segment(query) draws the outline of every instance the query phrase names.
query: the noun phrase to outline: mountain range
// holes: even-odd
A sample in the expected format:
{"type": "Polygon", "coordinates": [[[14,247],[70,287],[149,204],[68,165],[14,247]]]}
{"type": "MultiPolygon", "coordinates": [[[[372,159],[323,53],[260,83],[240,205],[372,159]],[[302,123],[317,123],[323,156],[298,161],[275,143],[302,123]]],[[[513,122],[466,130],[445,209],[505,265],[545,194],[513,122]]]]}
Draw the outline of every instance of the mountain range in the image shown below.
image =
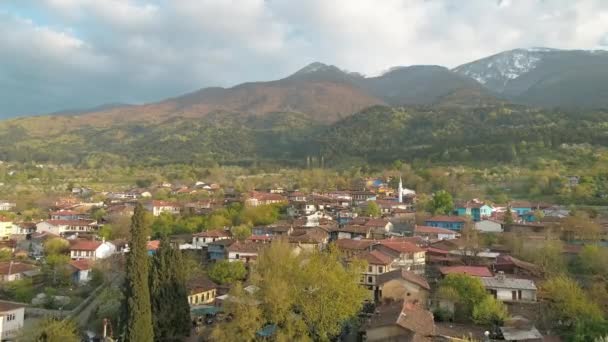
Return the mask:
{"type": "MultiPolygon", "coordinates": [[[[378,159],[377,153],[387,153],[381,159],[386,161],[399,156],[420,156],[421,151],[440,153],[435,147],[444,144],[435,138],[429,139],[426,135],[435,136],[448,129],[455,148],[474,150],[480,141],[471,141],[467,135],[480,135],[479,131],[471,131],[463,119],[479,121],[473,127],[482,130],[492,131],[501,125],[516,136],[527,135],[520,132],[523,122],[536,128],[537,121],[528,121],[525,115],[541,115],[546,119],[539,125],[549,137],[561,129],[553,128],[552,118],[560,118],[567,123],[577,119],[570,114],[549,114],[556,106],[569,113],[599,110],[600,116],[588,122],[601,121],[608,105],[608,52],[534,48],[510,50],[450,69],[441,66],[425,65],[392,68],[379,76],[367,77],[326,64],[315,62],[282,79],[266,82],[248,82],[229,88],[211,87],[154,103],[139,105],[110,104],[87,110],[65,111],[60,114],[12,119],[0,121],[0,158],[7,160],[48,160],[66,162],[80,162],[92,155],[103,153],[106,158],[127,158],[132,155],[143,155],[146,162],[174,161],[185,162],[194,158],[218,161],[230,161],[259,158],[293,160],[309,154],[333,155],[340,158],[355,157],[367,160],[378,159]],[[359,144],[385,145],[381,148],[368,150],[353,146],[353,141],[359,144]],[[416,141],[403,138],[389,140],[400,133],[418,137],[416,141]],[[509,112],[517,112],[518,121],[504,117],[509,112]],[[368,137],[367,131],[377,132],[381,139],[368,137]],[[382,131],[391,132],[391,136],[383,136],[382,131]],[[174,153],[177,148],[189,153],[174,153]]],[[[571,141],[586,142],[583,134],[571,141]]],[[[504,143],[515,144],[510,138],[504,138],[504,143]]]]}

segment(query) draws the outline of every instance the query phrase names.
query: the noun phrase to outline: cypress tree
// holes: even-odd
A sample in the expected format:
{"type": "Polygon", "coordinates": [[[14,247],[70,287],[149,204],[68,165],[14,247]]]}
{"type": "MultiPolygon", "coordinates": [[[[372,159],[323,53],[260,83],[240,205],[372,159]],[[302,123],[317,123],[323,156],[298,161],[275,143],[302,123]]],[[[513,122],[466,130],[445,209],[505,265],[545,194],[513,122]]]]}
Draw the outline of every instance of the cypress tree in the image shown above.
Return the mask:
{"type": "Polygon", "coordinates": [[[190,311],[187,298],[186,277],[183,267],[181,251],[171,247],[167,240],[163,239],[159,248],[152,261],[152,269],[150,275],[150,289],[155,341],[181,341],[184,337],[189,335],[190,329],[190,311]]]}
{"type": "Polygon", "coordinates": [[[154,341],[153,332],[149,286],[148,287],[149,259],[147,252],[147,229],[145,219],[145,213],[142,205],[138,204],[135,208],[131,224],[131,232],[130,249],[127,256],[125,288],[126,305],[124,339],[128,342],[150,342],[154,341]]]}

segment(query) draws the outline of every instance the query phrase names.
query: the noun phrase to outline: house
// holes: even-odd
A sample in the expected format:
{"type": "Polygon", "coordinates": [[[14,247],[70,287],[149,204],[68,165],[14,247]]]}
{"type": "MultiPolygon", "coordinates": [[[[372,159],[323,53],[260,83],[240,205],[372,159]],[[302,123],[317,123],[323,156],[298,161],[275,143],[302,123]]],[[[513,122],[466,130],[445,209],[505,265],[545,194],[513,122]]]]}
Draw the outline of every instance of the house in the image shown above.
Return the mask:
{"type": "Polygon", "coordinates": [[[448,240],[457,238],[459,234],[452,230],[447,229],[443,228],[428,226],[420,226],[416,225],[414,228],[414,236],[418,236],[428,241],[429,240],[435,241],[436,240],[448,240]]]}
{"type": "Polygon", "coordinates": [[[377,307],[374,314],[367,323],[363,325],[359,340],[370,341],[430,341],[430,338],[435,335],[435,326],[433,314],[421,306],[419,302],[402,300],[394,302],[386,302],[377,307]]]}
{"type": "Polygon", "coordinates": [[[116,253],[116,246],[108,241],[75,240],[70,247],[70,255],[71,259],[75,260],[84,259],[89,259],[93,260],[106,258],[116,253]]]}
{"type": "Polygon", "coordinates": [[[231,237],[230,233],[222,229],[215,230],[206,231],[198,233],[192,235],[192,245],[198,249],[202,248],[206,248],[209,243],[214,242],[218,240],[228,239],[231,237]]]}
{"type": "Polygon", "coordinates": [[[0,200],[0,211],[9,211],[13,210],[16,206],[16,203],[7,201],[5,200],[0,200]]]}
{"type": "Polygon", "coordinates": [[[482,277],[480,278],[487,291],[497,299],[504,302],[535,302],[537,298],[537,289],[533,281],[528,279],[514,278],[507,278],[504,273],[500,272],[493,277],[482,277]]]}
{"type": "Polygon", "coordinates": [[[261,205],[278,204],[287,203],[287,199],[283,196],[279,194],[275,193],[269,193],[263,192],[253,191],[249,193],[248,197],[244,202],[246,206],[250,206],[255,207],[261,205]]]}
{"type": "Polygon", "coordinates": [[[339,228],[338,228],[330,233],[332,240],[347,239],[369,239],[373,237],[372,232],[372,228],[361,225],[349,224],[339,228]]]}
{"type": "Polygon", "coordinates": [[[55,211],[50,213],[50,216],[51,220],[73,220],[86,219],[87,215],[71,210],[58,210],[60,211],[55,211]]]}
{"type": "Polygon", "coordinates": [[[37,232],[47,232],[55,235],[62,236],[73,235],[85,233],[92,232],[97,230],[97,226],[96,221],[92,220],[48,220],[37,223],[37,232]]]}
{"type": "Polygon", "coordinates": [[[462,216],[469,216],[475,222],[479,221],[490,216],[492,214],[493,208],[485,203],[474,200],[473,201],[469,201],[457,203],[454,212],[455,215],[462,216]]]}
{"type": "Polygon", "coordinates": [[[446,266],[442,267],[439,267],[439,271],[442,276],[446,276],[450,274],[464,274],[476,277],[493,277],[492,273],[487,267],[481,266],[446,266]]]}
{"type": "MultiPolygon", "coordinates": [[[[159,240],[149,240],[151,241],[147,241],[146,245],[147,253],[150,256],[154,256],[160,247],[161,241],[159,240]]],[[[126,246],[127,252],[128,250],[128,246],[126,246]]]]}
{"type": "Polygon", "coordinates": [[[158,200],[154,200],[147,204],[146,205],[146,209],[152,212],[153,216],[159,216],[163,213],[166,213],[174,215],[180,214],[181,210],[181,206],[179,203],[167,201],[158,200]]]}
{"type": "Polygon", "coordinates": [[[214,242],[207,243],[207,247],[208,259],[212,261],[222,260],[227,259],[228,252],[227,251],[228,247],[236,241],[232,239],[221,239],[214,242]]]}
{"type": "Polygon", "coordinates": [[[19,332],[23,326],[24,322],[25,306],[19,304],[7,302],[0,302],[0,340],[4,341],[11,340],[15,340],[18,336],[19,332]]]}
{"type": "Polygon", "coordinates": [[[12,220],[7,218],[1,215],[0,220],[0,240],[8,240],[13,232],[14,228],[12,220]]]}
{"type": "Polygon", "coordinates": [[[475,222],[475,229],[481,232],[486,233],[499,233],[503,232],[502,224],[499,221],[490,219],[485,219],[475,222]]]}
{"type": "Polygon", "coordinates": [[[37,266],[29,264],[18,262],[8,261],[6,262],[0,262],[0,282],[4,283],[19,280],[25,278],[30,278],[38,274],[39,274],[40,270],[37,266]]]}
{"type": "Polygon", "coordinates": [[[354,204],[360,204],[370,200],[376,200],[376,194],[372,192],[368,191],[352,191],[351,193],[351,197],[354,204]]]}
{"type": "Polygon", "coordinates": [[[372,246],[372,250],[378,250],[391,257],[393,261],[392,264],[393,267],[401,267],[416,273],[420,274],[424,273],[426,261],[425,257],[426,251],[412,243],[404,240],[390,239],[392,240],[381,240],[379,243],[372,246]]]}
{"type": "Polygon", "coordinates": [[[334,242],[337,249],[343,253],[346,258],[351,258],[357,255],[359,255],[369,251],[371,251],[371,246],[377,243],[376,241],[372,240],[368,240],[362,239],[358,240],[350,239],[339,239],[334,242]]]}
{"type": "Polygon", "coordinates": [[[393,270],[392,264],[394,259],[389,255],[377,250],[373,250],[356,256],[355,259],[363,260],[367,263],[367,267],[362,274],[360,284],[364,286],[373,293],[375,301],[379,299],[379,290],[377,280],[378,276],[382,274],[393,270]]]}
{"type": "Polygon", "coordinates": [[[72,269],[72,279],[73,283],[78,284],[84,284],[91,280],[92,276],[92,263],[90,259],[81,259],[77,260],[70,260],[69,265],[72,269]]]}
{"type": "Polygon", "coordinates": [[[461,231],[464,227],[467,221],[464,217],[458,216],[451,216],[442,215],[436,216],[430,218],[425,221],[425,225],[427,226],[443,228],[455,231],[461,231]]]}
{"type": "Polygon", "coordinates": [[[380,300],[384,300],[388,299],[395,300],[416,300],[423,305],[428,302],[430,292],[431,288],[426,279],[422,276],[406,270],[402,268],[400,268],[378,275],[376,283],[379,289],[379,296],[380,300]]]}
{"type": "Polygon", "coordinates": [[[306,202],[307,198],[307,196],[303,193],[299,191],[294,191],[290,193],[289,192],[288,199],[291,202],[306,202]]]}
{"type": "Polygon", "coordinates": [[[229,262],[240,261],[247,263],[251,261],[255,261],[261,248],[265,245],[261,244],[252,242],[244,242],[236,241],[227,247],[228,257],[229,262]]]}
{"type": "Polygon", "coordinates": [[[509,206],[513,212],[514,212],[519,216],[521,216],[534,210],[534,205],[531,203],[527,201],[514,201],[509,203],[509,206]]]}
{"type": "Polygon", "coordinates": [[[539,342],[552,340],[554,339],[545,338],[531,322],[527,319],[521,316],[514,316],[506,322],[504,326],[499,328],[502,335],[505,341],[513,342],[517,341],[534,342],[539,342]]]}
{"type": "Polygon", "coordinates": [[[32,222],[20,222],[18,223],[14,223],[13,226],[13,230],[12,234],[17,235],[28,235],[33,233],[36,232],[36,223],[32,222]]]}
{"type": "Polygon", "coordinates": [[[301,251],[313,251],[315,250],[320,251],[325,248],[329,240],[329,234],[324,230],[320,228],[316,228],[312,227],[314,228],[300,229],[295,231],[288,237],[288,241],[291,246],[301,251]]]}
{"type": "Polygon", "coordinates": [[[214,302],[217,294],[217,285],[212,281],[205,276],[198,276],[191,279],[187,282],[186,286],[188,293],[188,303],[192,306],[198,305],[209,304],[214,302]]]}
{"type": "Polygon", "coordinates": [[[493,270],[496,272],[501,272],[509,274],[518,275],[523,275],[528,277],[533,276],[541,276],[541,269],[537,265],[527,262],[518,259],[509,255],[500,255],[496,260],[496,261],[493,265],[493,270]]]}
{"type": "Polygon", "coordinates": [[[252,235],[263,236],[261,235],[276,236],[285,236],[289,235],[293,232],[293,228],[291,224],[284,222],[278,222],[272,225],[264,226],[257,226],[252,228],[252,235]]]}

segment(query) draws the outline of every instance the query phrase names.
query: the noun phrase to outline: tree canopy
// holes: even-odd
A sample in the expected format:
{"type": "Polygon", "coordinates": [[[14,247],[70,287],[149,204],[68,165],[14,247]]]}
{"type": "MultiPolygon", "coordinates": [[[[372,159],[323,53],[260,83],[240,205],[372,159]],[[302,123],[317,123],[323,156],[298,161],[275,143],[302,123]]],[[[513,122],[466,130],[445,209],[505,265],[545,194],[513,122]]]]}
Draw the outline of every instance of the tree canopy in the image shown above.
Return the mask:
{"type": "Polygon", "coordinates": [[[228,324],[218,326],[213,333],[217,340],[233,340],[238,336],[241,341],[251,341],[257,332],[268,323],[277,326],[276,337],[278,341],[306,341],[319,340],[326,341],[340,333],[344,322],[355,315],[361,307],[364,299],[368,296],[367,291],[358,285],[362,265],[354,264],[344,267],[337,251],[304,253],[296,254],[285,241],[276,241],[261,253],[252,272],[251,279],[257,290],[250,295],[238,287],[233,293],[235,297],[234,303],[227,307],[228,312],[233,313],[235,318],[228,324]]]}

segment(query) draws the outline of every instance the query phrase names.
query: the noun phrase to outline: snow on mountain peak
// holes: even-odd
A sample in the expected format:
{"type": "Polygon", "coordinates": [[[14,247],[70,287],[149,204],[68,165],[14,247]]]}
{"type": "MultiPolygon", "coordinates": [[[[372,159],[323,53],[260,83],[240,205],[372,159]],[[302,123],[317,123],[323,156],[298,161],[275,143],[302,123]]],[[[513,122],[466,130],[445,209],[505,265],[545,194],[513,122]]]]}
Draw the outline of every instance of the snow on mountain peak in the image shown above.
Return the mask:
{"type": "Polygon", "coordinates": [[[516,49],[500,53],[474,62],[462,65],[452,70],[456,72],[472,78],[483,84],[487,85],[492,84],[494,88],[504,88],[509,81],[517,78],[529,72],[535,68],[542,59],[545,53],[555,50],[554,49],[534,47],[526,49],[516,49]]]}

